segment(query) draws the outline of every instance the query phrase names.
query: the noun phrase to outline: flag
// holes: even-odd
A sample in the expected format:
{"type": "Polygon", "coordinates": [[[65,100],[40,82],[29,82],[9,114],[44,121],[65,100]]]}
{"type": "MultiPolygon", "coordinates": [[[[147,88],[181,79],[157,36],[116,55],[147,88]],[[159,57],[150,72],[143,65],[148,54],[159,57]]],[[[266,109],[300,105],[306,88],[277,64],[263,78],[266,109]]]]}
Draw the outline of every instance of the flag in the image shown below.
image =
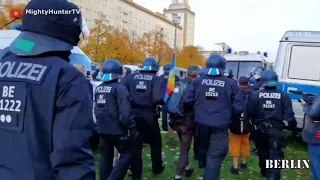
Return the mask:
{"type": "Polygon", "coordinates": [[[174,70],[175,72],[176,62],[176,54],[174,53],[173,55],[172,62],[169,75],[168,78],[166,89],[166,90],[164,98],[164,102],[167,102],[168,99],[172,93],[175,87],[175,74],[174,70]]]}

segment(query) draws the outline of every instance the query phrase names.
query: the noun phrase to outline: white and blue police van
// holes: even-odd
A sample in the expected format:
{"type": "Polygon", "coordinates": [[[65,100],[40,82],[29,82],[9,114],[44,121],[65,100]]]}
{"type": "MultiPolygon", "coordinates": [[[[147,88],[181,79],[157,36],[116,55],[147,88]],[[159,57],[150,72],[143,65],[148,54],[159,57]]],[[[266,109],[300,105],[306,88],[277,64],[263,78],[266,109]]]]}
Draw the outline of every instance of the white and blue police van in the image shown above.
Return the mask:
{"type": "Polygon", "coordinates": [[[301,129],[304,127],[304,113],[301,104],[297,101],[302,97],[295,94],[290,93],[289,90],[301,91],[306,93],[319,94],[320,92],[320,31],[304,31],[292,30],[286,32],[281,39],[276,59],[274,70],[278,74],[279,78],[279,82],[278,89],[282,90],[288,93],[293,102],[293,108],[297,122],[297,127],[301,129]]]}
{"type": "Polygon", "coordinates": [[[137,65],[125,65],[127,64],[123,65],[123,67],[126,67],[131,69],[131,73],[136,73],[140,71],[141,69],[141,67],[137,65]]]}
{"type": "Polygon", "coordinates": [[[251,69],[256,66],[260,66],[265,67],[268,55],[267,52],[262,53],[259,51],[256,53],[249,53],[249,51],[234,51],[233,53],[232,49],[228,49],[226,54],[223,55],[227,62],[226,64],[226,68],[228,68],[232,70],[233,71],[234,79],[238,80],[237,79],[242,76],[248,76],[251,69]]]}
{"type": "MultiPolygon", "coordinates": [[[[176,76],[180,78],[180,79],[184,79],[187,75],[187,69],[182,68],[178,67],[175,67],[175,71],[174,71],[176,76]]],[[[159,71],[157,73],[158,76],[162,76],[160,75],[164,74],[163,66],[162,65],[159,69],[159,71]]]]}
{"type": "MultiPolygon", "coordinates": [[[[86,71],[94,72],[92,71],[94,71],[96,67],[95,65],[88,57],[79,47],[75,46],[73,50],[72,49],[72,54],[69,56],[74,56],[70,59],[73,59],[69,62],[72,64],[79,64],[83,65],[86,71]]],[[[20,31],[16,30],[0,30],[0,51],[5,48],[9,46],[14,39],[20,34],[20,31]]]]}

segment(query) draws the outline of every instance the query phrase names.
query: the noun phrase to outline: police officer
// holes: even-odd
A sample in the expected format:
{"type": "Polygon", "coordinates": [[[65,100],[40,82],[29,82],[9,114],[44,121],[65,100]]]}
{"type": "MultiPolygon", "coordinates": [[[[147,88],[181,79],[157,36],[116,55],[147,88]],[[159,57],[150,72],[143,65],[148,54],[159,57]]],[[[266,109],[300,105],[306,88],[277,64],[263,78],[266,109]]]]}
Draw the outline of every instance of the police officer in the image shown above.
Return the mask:
{"type": "Polygon", "coordinates": [[[92,77],[94,81],[99,81],[101,79],[102,75],[101,68],[102,68],[102,64],[100,63],[98,64],[97,65],[97,69],[93,72],[92,77]]]}
{"type": "Polygon", "coordinates": [[[252,76],[254,80],[253,86],[252,84],[252,88],[254,91],[258,91],[260,89],[261,85],[261,80],[260,82],[261,76],[261,75],[264,71],[266,69],[260,66],[255,66],[257,67],[253,67],[250,72],[249,75],[249,80],[252,76]]]}
{"type": "Polygon", "coordinates": [[[95,92],[96,100],[95,113],[97,120],[97,128],[100,138],[101,151],[100,158],[101,156],[100,165],[100,179],[105,180],[124,179],[130,164],[129,163],[131,156],[131,150],[132,142],[137,136],[136,126],[134,121],[130,114],[131,107],[129,99],[129,93],[125,86],[121,83],[119,81],[122,75],[123,68],[119,61],[111,59],[105,62],[102,68],[103,77],[100,81],[104,82],[96,88],[96,94],[95,92]],[[121,155],[113,169],[113,156],[114,158],[113,149],[115,146],[121,155]]]}
{"type": "Polygon", "coordinates": [[[39,14],[35,16],[25,11],[31,9],[57,9],[69,12],[80,9],[74,4],[67,1],[52,1],[32,0],[26,5],[22,20],[22,31],[16,39],[10,44],[10,54],[1,60],[0,68],[1,72],[0,82],[1,96],[1,101],[7,102],[9,108],[1,108],[0,137],[0,143],[3,148],[0,150],[1,168],[0,179],[25,180],[47,180],[66,179],[77,180],[81,179],[90,180],[95,180],[95,170],[93,154],[90,145],[94,127],[92,108],[93,103],[86,77],[67,62],[72,49],[79,43],[83,20],[81,14],[71,13],[67,14],[45,15],[39,14]]]}
{"type": "Polygon", "coordinates": [[[310,155],[311,164],[311,168],[312,172],[313,180],[320,180],[320,171],[319,173],[320,165],[320,96],[318,96],[314,101],[312,105],[311,105],[307,103],[302,99],[301,100],[301,104],[302,104],[304,108],[304,112],[306,113],[305,122],[305,126],[302,132],[302,136],[304,141],[308,143],[309,157],[310,155]]]}
{"type": "Polygon", "coordinates": [[[193,81],[193,83],[188,85],[185,93],[183,99],[185,105],[184,108],[187,111],[193,108],[195,115],[195,121],[201,125],[210,126],[210,140],[207,156],[204,180],[216,180],[220,179],[220,168],[228,152],[228,128],[231,122],[232,113],[239,115],[243,112],[244,102],[237,84],[235,81],[230,79],[223,75],[226,64],[225,58],[218,54],[210,56],[206,63],[206,67],[208,68],[208,74],[193,81]]]}
{"type": "Polygon", "coordinates": [[[233,78],[234,77],[233,72],[230,68],[225,68],[224,73],[225,76],[231,78],[233,78]]]}
{"type": "Polygon", "coordinates": [[[206,68],[202,68],[200,71],[199,76],[202,77],[207,75],[208,71],[208,69],[206,68]]]}
{"type": "MultiPolygon", "coordinates": [[[[261,75],[262,73],[265,69],[263,67],[259,66],[256,66],[252,68],[249,73],[249,80],[251,85],[251,89],[254,91],[258,91],[261,87],[261,75]]],[[[257,146],[257,141],[261,141],[262,140],[258,139],[257,133],[255,129],[253,129],[250,135],[250,137],[254,142],[255,146],[257,146]]],[[[253,154],[258,155],[258,151],[257,148],[254,148],[252,151],[253,154]]]]}
{"type": "MultiPolygon", "coordinates": [[[[168,112],[167,107],[168,106],[164,105],[162,107],[162,130],[164,131],[168,131],[168,112]]],[[[162,85],[165,86],[167,85],[168,78],[170,71],[171,65],[169,64],[167,64],[163,66],[164,75],[163,73],[160,77],[163,83],[162,85]]]]}
{"type": "Polygon", "coordinates": [[[279,180],[281,176],[280,175],[280,169],[266,169],[266,163],[265,165],[267,159],[274,160],[284,159],[284,154],[283,150],[286,146],[286,139],[282,131],[285,126],[283,120],[287,121],[291,128],[296,128],[296,123],[293,112],[292,108],[292,104],[291,100],[287,94],[281,91],[276,89],[278,81],[278,77],[276,73],[272,70],[267,70],[262,73],[261,80],[261,84],[264,89],[260,90],[256,93],[253,93],[251,98],[249,102],[249,108],[248,110],[251,117],[257,130],[257,134],[259,141],[256,143],[258,151],[259,157],[259,165],[261,170],[261,174],[269,180],[279,180]]]}
{"type": "Polygon", "coordinates": [[[123,78],[124,78],[130,74],[132,73],[132,72],[131,68],[127,67],[125,67],[123,68],[125,73],[123,78]]]}
{"type": "MultiPolygon", "coordinates": [[[[209,126],[195,122],[194,144],[194,159],[197,160],[198,160],[198,164],[199,168],[204,169],[206,166],[206,155],[208,150],[210,137],[210,126],[209,126]]],[[[199,75],[200,77],[204,77],[208,74],[209,70],[208,68],[202,68],[200,71],[199,75]]]]}
{"type": "Polygon", "coordinates": [[[133,149],[134,149],[133,161],[131,167],[132,175],[133,179],[140,179],[142,171],[142,161],[141,157],[142,149],[142,142],[147,142],[150,146],[151,150],[152,170],[155,175],[163,173],[164,167],[162,157],[162,142],[158,120],[156,114],[156,109],[158,105],[163,103],[164,90],[162,86],[161,82],[159,78],[156,74],[159,68],[158,62],[153,58],[146,58],[143,63],[143,67],[140,72],[128,75],[123,82],[127,87],[129,91],[131,102],[132,109],[132,113],[135,117],[138,128],[142,138],[136,145],[133,149]]]}

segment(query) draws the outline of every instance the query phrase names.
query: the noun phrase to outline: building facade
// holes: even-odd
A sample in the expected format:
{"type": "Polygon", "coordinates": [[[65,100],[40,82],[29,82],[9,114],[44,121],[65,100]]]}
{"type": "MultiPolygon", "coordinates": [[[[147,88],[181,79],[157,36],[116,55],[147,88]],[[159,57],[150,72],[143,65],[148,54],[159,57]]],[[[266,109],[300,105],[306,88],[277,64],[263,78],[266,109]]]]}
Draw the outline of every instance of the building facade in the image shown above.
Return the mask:
{"type": "Polygon", "coordinates": [[[163,12],[163,13],[168,19],[172,19],[172,14],[176,14],[181,17],[182,34],[182,46],[185,46],[194,45],[194,41],[195,23],[195,13],[192,11],[188,0],[172,0],[172,2],[168,9],[164,9],[163,12]]]}
{"type": "MultiPolygon", "coordinates": [[[[147,33],[156,32],[160,34],[163,41],[168,43],[170,47],[174,47],[175,32],[175,28],[177,28],[177,47],[182,48],[187,45],[193,45],[194,37],[194,14],[190,9],[189,3],[185,0],[180,2],[173,0],[169,8],[162,13],[152,11],[136,3],[132,0],[69,0],[79,6],[85,19],[90,29],[94,27],[95,20],[100,20],[111,26],[126,30],[132,37],[141,37],[147,33]],[[177,26],[174,25],[171,14],[178,14],[181,18],[181,23],[177,26]]],[[[30,0],[0,0],[6,3],[25,3],[30,0]]]]}

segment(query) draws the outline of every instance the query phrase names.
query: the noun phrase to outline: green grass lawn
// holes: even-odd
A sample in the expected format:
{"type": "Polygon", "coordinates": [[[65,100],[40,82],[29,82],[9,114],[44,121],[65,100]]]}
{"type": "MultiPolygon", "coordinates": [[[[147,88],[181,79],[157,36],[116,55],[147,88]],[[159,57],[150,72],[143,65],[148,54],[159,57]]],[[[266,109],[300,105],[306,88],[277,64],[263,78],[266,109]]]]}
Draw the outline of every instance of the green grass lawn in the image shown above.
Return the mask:
{"type": "MultiPolygon", "coordinates": [[[[176,134],[174,132],[170,132],[166,134],[162,134],[163,142],[163,159],[166,164],[166,168],[163,174],[158,176],[154,176],[152,175],[150,155],[149,151],[149,147],[144,148],[143,157],[143,179],[148,180],[171,180],[175,174],[175,169],[176,161],[178,157],[179,153],[179,141],[176,134]]],[[[248,169],[242,172],[241,175],[235,176],[229,173],[232,161],[228,155],[224,162],[221,171],[221,180],[264,180],[260,175],[260,170],[258,164],[258,158],[253,155],[248,159],[248,169]]],[[[300,140],[289,140],[289,144],[285,150],[285,159],[308,159],[307,149],[307,145],[300,140]]],[[[282,170],[282,179],[295,180],[313,180],[309,169],[304,169],[300,170],[282,170]]],[[[202,180],[203,170],[199,169],[197,165],[196,161],[193,160],[193,153],[191,148],[190,153],[191,166],[195,169],[194,175],[186,179],[191,180],[202,180]]],[[[95,162],[99,163],[99,155],[96,156],[97,161],[95,162]]],[[[125,179],[130,180],[130,177],[125,179]]]]}

